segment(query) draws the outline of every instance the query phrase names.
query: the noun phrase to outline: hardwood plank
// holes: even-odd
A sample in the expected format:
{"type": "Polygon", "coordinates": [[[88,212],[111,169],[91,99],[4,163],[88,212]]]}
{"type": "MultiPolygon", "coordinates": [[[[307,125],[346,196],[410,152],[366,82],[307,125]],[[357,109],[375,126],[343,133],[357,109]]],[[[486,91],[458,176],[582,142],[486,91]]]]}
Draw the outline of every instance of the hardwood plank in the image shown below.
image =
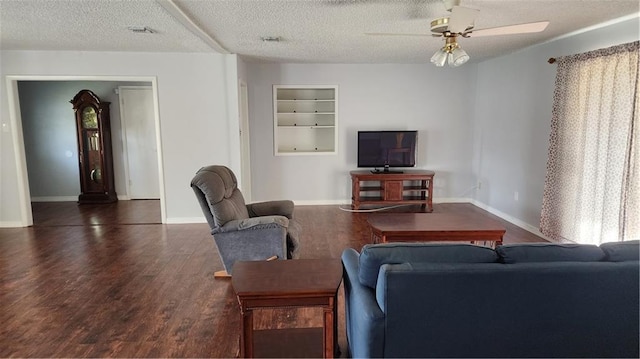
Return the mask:
{"type": "MultiPolygon", "coordinates": [[[[159,223],[159,203],[155,201],[120,201],[112,205],[79,205],[62,202],[33,205],[35,226],[27,228],[0,228],[0,324],[0,357],[235,357],[239,346],[240,315],[237,301],[229,280],[214,279],[213,273],[223,268],[207,224],[167,225],[152,222],[156,212],[159,223]]],[[[366,220],[368,214],[342,211],[339,206],[297,206],[294,214],[303,226],[300,258],[339,258],[345,247],[359,249],[371,239],[366,220]]],[[[316,309],[257,310],[255,318],[256,328],[299,328],[320,326],[316,309]]],[[[435,204],[434,212],[478,213],[498,221],[506,227],[505,243],[538,242],[542,239],[471,204],[435,204]]],[[[338,341],[344,357],[347,348],[344,318],[344,296],[342,288],[339,292],[338,341]]],[[[392,212],[417,211],[420,206],[395,208],[392,212]]]]}

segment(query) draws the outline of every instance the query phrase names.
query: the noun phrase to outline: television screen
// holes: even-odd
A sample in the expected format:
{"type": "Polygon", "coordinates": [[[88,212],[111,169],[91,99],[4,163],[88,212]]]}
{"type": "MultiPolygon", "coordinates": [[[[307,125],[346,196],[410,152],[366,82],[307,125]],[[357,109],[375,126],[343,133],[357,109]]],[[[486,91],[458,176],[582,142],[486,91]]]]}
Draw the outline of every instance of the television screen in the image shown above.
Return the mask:
{"type": "Polygon", "coordinates": [[[415,167],[416,163],[417,131],[358,131],[358,167],[415,167]]]}

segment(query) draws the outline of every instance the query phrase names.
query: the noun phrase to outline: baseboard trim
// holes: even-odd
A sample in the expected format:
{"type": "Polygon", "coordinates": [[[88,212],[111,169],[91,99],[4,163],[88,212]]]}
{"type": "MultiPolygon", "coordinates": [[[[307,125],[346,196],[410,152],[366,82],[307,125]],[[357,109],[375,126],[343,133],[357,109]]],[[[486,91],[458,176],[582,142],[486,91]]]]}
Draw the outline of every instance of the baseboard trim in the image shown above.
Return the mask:
{"type": "Polygon", "coordinates": [[[22,223],[23,222],[13,221],[0,221],[0,228],[17,228],[28,227],[22,223]]]}
{"type": "MultiPolygon", "coordinates": [[[[344,199],[342,200],[294,200],[294,204],[302,206],[315,205],[351,205],[351,199],[344,199]]],[[[471,203],[473,199],[469,198],[459,197],[461,198],[454,197],[449,198],[434,198],[432,203],[471,203]]]]}
{"type": "Polygon", "coordinates": [[[203,217],[176,217],[170,218],[168,217],[165,224],[190,224],[207,223],[206,219],[203,217]]]}
{"type": "Polygon", "coordinates": [[[295,200],[293,201],[296,206],[298,205],[302,206],[319,205],[342,205],[351,204],[351,200],[345,200],[347,199],[343,200],[295,200]]]}
{"type": "MultiPolygon", "coordinates": [[[[78,198],[77,196],[48,196],[44,197],[31,197],[31,202],[75,202],[79,199],[78,198]]],[[[127,195],[119,195],[117,196],[118,200],[131,200],[131,198],[127,195]]]]}
{"type": "Polygon", "coordinates": [[[43,197],[31,197],[31,202],[75,202],[78,200],[78,196],[47,196],[43,197]]]}
{"type": "Polygon", "coordinates": [[[470,198],[462,198],[464,197],[458,198],[453,197],[451,198],[434,198],[433,201],[434,204],[443,203],[472,203],[473,200],[470,198]]]}
{"type": "Polygon", "coordinates": [[[489,206],[482,202],[475,200],[471,200],[471,203],[478,207],[483,209],[511,223],[550,242],[556,242],[556,241],[546,236],[539,231],[539,229],[519,219],[505,213],[490,206],[489,206]]]}

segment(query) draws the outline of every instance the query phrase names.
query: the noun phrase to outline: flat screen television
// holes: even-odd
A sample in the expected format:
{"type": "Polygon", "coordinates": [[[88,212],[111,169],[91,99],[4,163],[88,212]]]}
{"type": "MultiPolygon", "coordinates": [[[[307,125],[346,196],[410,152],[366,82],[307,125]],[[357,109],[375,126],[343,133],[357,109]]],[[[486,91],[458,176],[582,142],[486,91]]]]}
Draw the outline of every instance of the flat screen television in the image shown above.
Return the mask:
{"type": "Polygon", "coordinates": [[[358,167],[367,168],[376,168],[374,172],[378,172],[377,168],[383,168],[383,172],[402,172],[400,171],[390,171],[389,168],[396,167],[415,167],[416,163],[416,155],[418,131],[358,131],[358,144],[357,163],[358,167]]]}

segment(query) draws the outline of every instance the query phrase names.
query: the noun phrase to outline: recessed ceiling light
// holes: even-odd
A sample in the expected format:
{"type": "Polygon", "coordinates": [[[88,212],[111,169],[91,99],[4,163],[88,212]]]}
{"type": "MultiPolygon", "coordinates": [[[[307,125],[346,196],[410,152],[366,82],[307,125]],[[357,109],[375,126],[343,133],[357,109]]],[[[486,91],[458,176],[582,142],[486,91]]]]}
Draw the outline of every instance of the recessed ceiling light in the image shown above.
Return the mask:
{"type": "Polygon", "coordinates": [[[278,36],[265,36],[260,38],[263,42],[278,42],[282,39],[278,36]]]}
{"type": "Polygon", "coordinates": [[[129,26],[128,29],[129,30],[132,32],[137,33],[149,33],[151,34],[156,32],[150,28],[146,26],[129,26]]]}

